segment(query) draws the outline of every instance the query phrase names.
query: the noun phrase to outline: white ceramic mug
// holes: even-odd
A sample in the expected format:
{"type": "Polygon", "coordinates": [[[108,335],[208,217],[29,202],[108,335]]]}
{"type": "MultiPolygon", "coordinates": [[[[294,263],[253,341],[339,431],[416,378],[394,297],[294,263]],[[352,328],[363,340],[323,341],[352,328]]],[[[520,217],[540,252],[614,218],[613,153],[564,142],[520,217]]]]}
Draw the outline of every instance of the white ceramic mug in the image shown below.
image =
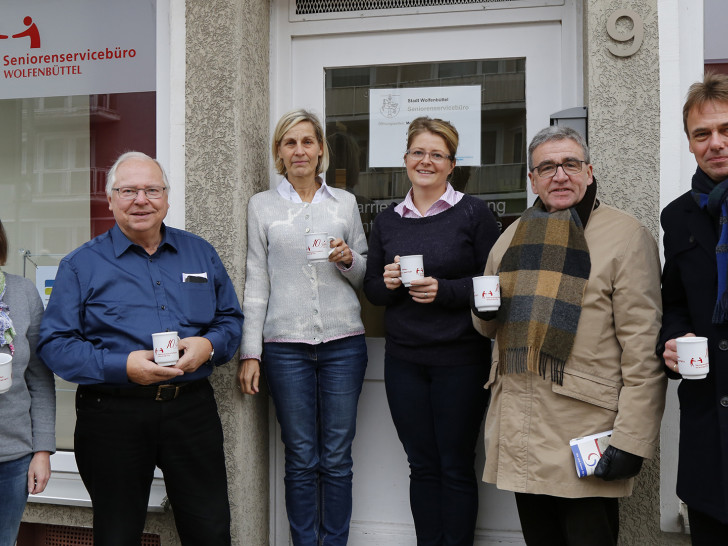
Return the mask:
{"type": "Polygon", "coordinates": [[[152,334],[154,351],[154,359],[156,363],[162,366],[171,366],[177,363],[179,359],[179,352],[178,345],[179,339],[177,331],[161,332],[152,334]]]}
{"type": "Polygon", "coordinates": [[[0,356],[0,394],[7,392],[12,387],[12,356],[3,352],[0,356]]]}
{"type": "Polygon", "coordinates": [[[324,232],[325,233],[312,233],[306,234],[306,242],[307,258],[310,263],[327,262],[328,258],[334,251],[334,249],[330,247],[330,242],[335,240],[335,237],[331,236],[324,232]]]}
{"type": "Polygon", "coordinates": [[[709,370],[708,346],[706,337],[691,337],[681,337],[676,339],[678,362],[678,369],[683,378],[688,379],[702,379],[706,377],[709,370]]]}
{"type": "Polygon", "coordinates": [[[408,255],[406,256],[401,256],[399,260],[401,281],[406,287],[410,286],[412,280],[424,278],[423,255],[408,255]]]}
{"type": "Polygon", "coordinates": [[[493,276],[479,276],[473,278],[474,302],[478,311],[496,311],[500,306],[500,289],[499,276],[495,275],[493,276]]]}

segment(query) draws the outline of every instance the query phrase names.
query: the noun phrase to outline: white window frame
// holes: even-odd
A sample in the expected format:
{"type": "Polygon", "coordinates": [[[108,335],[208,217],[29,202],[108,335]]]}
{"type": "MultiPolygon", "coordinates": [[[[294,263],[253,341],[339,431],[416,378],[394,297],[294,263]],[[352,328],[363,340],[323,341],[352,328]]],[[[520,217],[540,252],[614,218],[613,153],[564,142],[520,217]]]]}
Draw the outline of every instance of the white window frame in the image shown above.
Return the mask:
{"type": "MultiPolygon", "coordinates": [[[[661,0],[658,4],[660,90],[660,210],[690,188],[691,180],[696,167],[695,159],[689,151],[682,124],[682,108],[689,85],[702,79],[704,69],[703,36],[704,25],[703,14],[703,0],[661,0]]],[[[679,406],[676,393],[678,382],[670,380],[668,388],[666,407],[661,426],[660,485],[660,529],[666,532],[686,532],[684,517],[685,509],[676,492],[679,434],[679,406]]],[[[661,228],[659,245],[664,265],[663,232],[661,228]]]]}

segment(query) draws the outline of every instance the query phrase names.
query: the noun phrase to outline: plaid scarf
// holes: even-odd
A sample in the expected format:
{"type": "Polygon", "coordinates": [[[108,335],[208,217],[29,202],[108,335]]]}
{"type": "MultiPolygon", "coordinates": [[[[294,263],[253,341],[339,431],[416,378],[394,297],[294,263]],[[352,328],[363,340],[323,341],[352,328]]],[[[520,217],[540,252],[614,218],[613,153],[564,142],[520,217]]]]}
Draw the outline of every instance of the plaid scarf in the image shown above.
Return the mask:
{"type": "Polygon", "coordinates": [[[718,243],[715,250],[716,256],[718,283],[717,298],[712,318],[713,324],[723,324],[728,318],[728,256],[728,206],[725,199],[728,195],[728,179],[717,184],[698,167],[692,179],[692,195],[699,207],[705,210],[714,218],[718,219],[720,231],[718,243]]]}
{"type": "Polygon", "coordinates": [[[501,289],[501,306],[498,311],[499,373],[522,373],[528,370],[545,378],[548,367],[552,382],[563,384],[563,370],[572,350],[580,317],[582,301],[591,269],[589,250],[584,235],[584,226],[596,200],[596,181],[594,180],[581,202],[570,209],[548,213],[539,200],[523,214],[510,245],[503,257],[499,270],[501,289]]]}
{"type": "Polygon", "coordinates": [[[15,333],[11,319],[9,316],[9,307],[3,300],[6,290],[6,281],[4,272],[0,271],[0,346],[8,345],[12,355],[14,352],[14,347],[12,343],[15,333]]]}

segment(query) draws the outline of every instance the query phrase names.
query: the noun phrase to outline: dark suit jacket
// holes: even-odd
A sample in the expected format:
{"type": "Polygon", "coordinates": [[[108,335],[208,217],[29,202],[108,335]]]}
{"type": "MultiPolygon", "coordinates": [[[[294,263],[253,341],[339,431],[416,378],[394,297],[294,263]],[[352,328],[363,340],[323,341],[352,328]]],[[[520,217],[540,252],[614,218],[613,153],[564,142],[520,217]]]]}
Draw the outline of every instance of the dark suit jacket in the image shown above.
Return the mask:
{"type": "MultiPolygon", "coordinates": [[[[714,219],[705,211],[700,209],[689,192],[669,204],[661,214],[661,223],[664,230],[665,265],[662,278],[663,322],[658,349],[659,354],[665,342],[689,332],[708,337],[710,369],[707,378],[700,380],[683,380],[678,389],[680,405],[680,437],[677,494],[690,507],[719,520],[724,524],[728,523],[728,324],[712,325],[712,317],[717,295],[717,272],[715,248],[718,238],[714,219]]],[[[664,368],[670,378],[679,379],[679,375],[664,368]]]]}

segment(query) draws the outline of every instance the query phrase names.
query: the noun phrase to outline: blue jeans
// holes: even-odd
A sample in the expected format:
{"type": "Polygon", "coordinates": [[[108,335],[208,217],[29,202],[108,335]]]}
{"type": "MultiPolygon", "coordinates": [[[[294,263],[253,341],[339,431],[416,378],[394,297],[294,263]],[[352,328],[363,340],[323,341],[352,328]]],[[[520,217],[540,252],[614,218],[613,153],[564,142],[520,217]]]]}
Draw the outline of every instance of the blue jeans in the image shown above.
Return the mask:
{"type": "Polygon", "coordinates": [[[27,481],[28,470],[32,455],[30,454],[17,459],[0,463],[0,546],[13,546],[16,540],[20,523],[28,496],[27,481]]]}
{"type": "Polygon", "coordinates": [[[315,345],[300,343],[265,343],[263,354],[264,369],[280,426],[282,440],[285,446],[285,486],[287,512],[294,546],[343,545],[347,544],[352,506],[352,463],[351,448],[355,433],[357,408],[367,362],[367,353],[364,335],[358,335],[315,345]]]}
{"type": "Polygon", "coordinates": [[[409,362],[385,353],[385,389],[394,424],[407,456],[410,468],[410,502],[419,546],[472,546],[478,510],[478,483],[474,468],[476,443],[490,392],[483,389],[490,366],[489,355],[484,355],[483,364],[455,366],[429,365],[409,362]]]}

